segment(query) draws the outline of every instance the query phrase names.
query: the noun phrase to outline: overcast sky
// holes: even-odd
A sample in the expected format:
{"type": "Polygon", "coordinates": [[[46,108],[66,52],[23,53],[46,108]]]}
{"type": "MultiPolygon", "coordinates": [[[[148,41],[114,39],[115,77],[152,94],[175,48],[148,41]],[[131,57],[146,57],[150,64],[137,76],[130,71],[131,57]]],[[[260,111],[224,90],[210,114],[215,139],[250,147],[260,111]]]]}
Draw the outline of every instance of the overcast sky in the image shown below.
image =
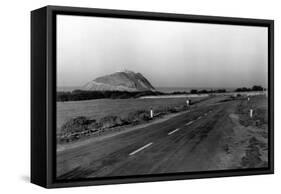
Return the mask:
{"type": "Polygon", "coordinates": [[[141,73],[156,87],[221,87],[228,88],[257,85],[267,86],[267,27],[256,27],[191,23],[125,19],[106,18],[78,16],[65,16],[61,15],[57,17],[57,76],[58,86],[81,86],[97,77],[126,69],[141,73]]]}

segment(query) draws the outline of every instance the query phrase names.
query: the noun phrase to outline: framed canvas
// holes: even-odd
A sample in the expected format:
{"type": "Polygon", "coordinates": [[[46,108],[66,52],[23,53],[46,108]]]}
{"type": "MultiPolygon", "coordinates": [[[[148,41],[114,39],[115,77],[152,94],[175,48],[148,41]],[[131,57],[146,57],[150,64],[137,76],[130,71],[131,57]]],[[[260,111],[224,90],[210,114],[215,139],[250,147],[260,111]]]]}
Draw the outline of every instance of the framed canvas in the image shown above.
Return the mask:
{"type": "Polygon", "coordinates": [[[270,174],[274,172],[273,148],[274,90],[273,79],[274,47],[274,21],[269,20],[143,12],[53,6],[47,6],[31,12],[31,182],[47,188],[92,185],[218,177],[247,175],[270,174]]]}

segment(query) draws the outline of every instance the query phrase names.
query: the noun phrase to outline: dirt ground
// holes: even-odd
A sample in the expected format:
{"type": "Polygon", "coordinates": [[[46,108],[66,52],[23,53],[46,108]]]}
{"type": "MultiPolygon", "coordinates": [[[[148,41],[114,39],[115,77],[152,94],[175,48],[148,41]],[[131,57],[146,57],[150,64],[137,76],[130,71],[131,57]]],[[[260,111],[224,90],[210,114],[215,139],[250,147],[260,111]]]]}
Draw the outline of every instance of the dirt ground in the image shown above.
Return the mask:
{"type": "Polygon", "coordinates": [[[250,98],[250,101],[246,100],[240,101],[234,113],[229,114],[229,117],[234,125],[231,132],[225,136],[225,144],[223,145],[224,151],[225,149],[224,157],[220,157],[226,159],[225,163],[227,163],[228,168],[252,168],[267,167],[268,163],[268,117],[267,100],[265,96],[258,96],[250,98]],[[253,109],[253,116],[251,119],[249,111],[251,109],[253,109]]]}

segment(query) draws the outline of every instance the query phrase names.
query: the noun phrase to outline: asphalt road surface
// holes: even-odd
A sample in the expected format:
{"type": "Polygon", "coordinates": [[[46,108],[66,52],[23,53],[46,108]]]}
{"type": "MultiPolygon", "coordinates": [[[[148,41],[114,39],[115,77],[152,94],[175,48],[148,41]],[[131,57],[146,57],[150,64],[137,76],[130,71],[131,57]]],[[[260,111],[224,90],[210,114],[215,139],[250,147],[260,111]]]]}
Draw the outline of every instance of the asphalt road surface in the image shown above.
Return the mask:
{"type": "Polygon", "coordinates": [[[75,148],[69,150],[65,150],[57,154],[57,175],[59,179],[69,179],[94,177],[138,175],[183,172],[214,170],[219,170],[229,168],[223,161],[224,143],[227,139],[227,135],[233,131],[233,121],[232,123],[228,115],[234,112],[240,100],[231,101],[218,103],[204,103],[191,111],[175,117],[163,122],[154,124],[144,128],[116,135],[101,141],[94,142],[75,148]]]}

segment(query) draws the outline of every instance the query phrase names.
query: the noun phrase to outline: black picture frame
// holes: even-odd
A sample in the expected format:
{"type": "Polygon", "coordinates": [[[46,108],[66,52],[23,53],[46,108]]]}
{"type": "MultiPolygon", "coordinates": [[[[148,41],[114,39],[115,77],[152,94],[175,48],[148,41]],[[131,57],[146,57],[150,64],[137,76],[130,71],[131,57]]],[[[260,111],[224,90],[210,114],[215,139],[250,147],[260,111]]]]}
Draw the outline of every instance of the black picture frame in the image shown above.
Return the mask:
{"type": "Polygon", "coordinates": [[[52,6],[47,6],[31,12],[31,182],[38,185],[49,188],[95,185],[129,183],[155,181],[162,181],[201,178],[222,177],[248,175],[269,174],[274,174],[274,20],[268,20],[209,16],[162,13],[116,10],[72,7],[52,6]],[[56,72],[56,14],[70,15],[123,18],[169,21],[192,22],[200,23],[221,24],[241,25],[250,26],[263,26],[268,28],[268,81],[269,111],[269,134],[268,138],[269,142],[269,168],[227,170],[200,172],[177,173],[171,174],[134,176],[126,177],[116,177],[96,178],[66,181],[58,181],[55,176],[56,164],[56,72]]]}

